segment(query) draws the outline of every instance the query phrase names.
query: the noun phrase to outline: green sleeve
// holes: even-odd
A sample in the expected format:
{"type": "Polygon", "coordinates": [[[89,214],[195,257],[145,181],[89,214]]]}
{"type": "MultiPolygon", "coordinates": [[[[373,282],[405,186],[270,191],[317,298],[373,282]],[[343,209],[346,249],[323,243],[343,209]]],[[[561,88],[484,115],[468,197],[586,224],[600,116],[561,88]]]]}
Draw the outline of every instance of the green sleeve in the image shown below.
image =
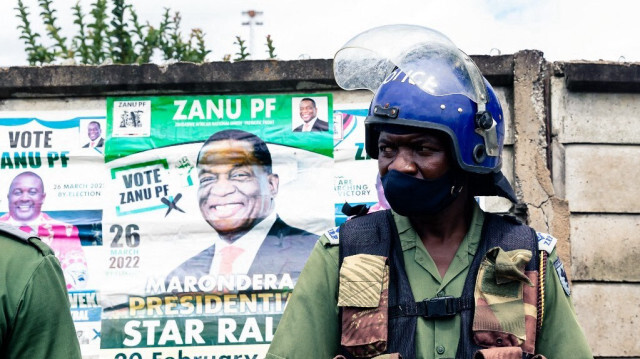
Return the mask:
{"type": "Polygon", "coordinates": [[[296,284],[291,298],[279,323],[273,340],[267,354],[266,359],[285,358],[309,358],[328,359],[332,358],[337,354],[339,343],[339,325],[337,301],[338,277],[338,247],[329,247],[326,238],[321,237],[316,244],[296,284]]]}
{"type": "Polygon", "coordinates": [[[594,358],[589,347],[584,334],[577,320],[572,302],[570,296],[566,295],[553,264],[557,257],[554,249],[549,257],[547,263],[545,294],[545,304],[542,328],[536,340],[537,353],[542,354],[550,359],[557,358],[572,358],[581,359],[594,358]]]}
{"type": "Polygon", "coordinates": [[[69,301],[63,274],[58,262],[53,255],[46,255],[36,268],[26,285],[20,299],[14,321],[14,325],[8,349],[8,358],[25,358],[70,359],[81,358],[80,349],[69,308],[69,301]]]}

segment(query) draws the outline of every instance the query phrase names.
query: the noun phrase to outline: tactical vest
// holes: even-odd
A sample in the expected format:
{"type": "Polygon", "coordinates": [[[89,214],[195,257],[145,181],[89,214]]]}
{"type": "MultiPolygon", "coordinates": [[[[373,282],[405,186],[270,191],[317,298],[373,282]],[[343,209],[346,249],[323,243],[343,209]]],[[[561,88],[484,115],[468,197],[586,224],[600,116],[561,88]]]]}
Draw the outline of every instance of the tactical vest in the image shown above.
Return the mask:
{"type": "MultiPolygon", "coordinates": [[[[342,269],[345,258],[359,254],[368,254],[387,258],[388,267],[388,293],[384,286],[382,305],[389,305],[384,311],[377,312],[362,308],[352,308],[344,306],[340,308],[343,331],[346,323],[362,313],[372,313],[380,317],[386,316],[387,322],[386,343],[376,343],[357,348],[347,348],[341,343],[341,355],[347,358],[373,357],[385,353],[399,353],[404,359],[415,358],[415,339],[417,316],[423,316],[430,320],[452,317],[461,314],[461,330],[456,359],[465,359],[474,357],[483,358],[487,348],[495,348],[487,358],[498,357],[506,351],[522,349],[522,359],[534,358],[536,332],[539,328],[537,305],[541,299],[538,284],[538,269],[541,261],[538,255],[538,245],[535,231],[529,227],[520,223],[516,219],[486,213],[478,248],[468,272],[461,297],[457,298],[449,297],[429,298],[419,302],[414,299],[405,269],[403,255],[398,233],[391,211],[387,210],[351,219],[342,225],[339,232],[339,264],[342,269]],[[531,257],[524,270],[533,287],[526,285],[520,287],[524,302],[529,304],[528,312],[536,315],[525,315],[526,340],[520,344],[499,327],[500,323],[490,323],[484,328],[478,322],[474,323],[474,314],[477,304],[474,295],[477,276],[487,252],[499,252],[496,247],[502,248],[501,253],[522,249],[530,251],[531,257]],[[483,353],[475,354],[483,348],[483,353]]],[[[358,323],[350,326],[357,328],[362,323],[358,323]]],[[[376,327],[369,322],[367,328],[376,327]]]]}

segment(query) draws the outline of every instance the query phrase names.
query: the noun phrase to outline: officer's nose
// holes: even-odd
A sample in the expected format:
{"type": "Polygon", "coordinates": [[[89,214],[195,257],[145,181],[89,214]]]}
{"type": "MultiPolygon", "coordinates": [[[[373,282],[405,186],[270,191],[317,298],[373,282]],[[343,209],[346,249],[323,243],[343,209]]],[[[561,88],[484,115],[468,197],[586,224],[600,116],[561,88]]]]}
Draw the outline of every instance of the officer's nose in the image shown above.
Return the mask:
{"type": "Polygon", "coordinates": [[[408,149],[404,149],[400,148],[398,151],[396,156],[389,166],[388,170],[395,170],[402,173],[413,175],[417,173],[417,167],[413,159],[412,151],[408,149]]]}

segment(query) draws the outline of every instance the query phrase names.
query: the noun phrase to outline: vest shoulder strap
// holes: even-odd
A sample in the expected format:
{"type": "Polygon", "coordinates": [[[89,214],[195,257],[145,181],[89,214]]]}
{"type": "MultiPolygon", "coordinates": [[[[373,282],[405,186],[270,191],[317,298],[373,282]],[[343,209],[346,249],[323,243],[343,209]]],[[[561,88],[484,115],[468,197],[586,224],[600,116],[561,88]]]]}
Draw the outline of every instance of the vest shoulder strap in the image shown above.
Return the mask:
{"type": "MultiPolygon", "coordinates": [[[[473,295],[476,283],[477,274],[485,253],[494,247],[500,247],[505,251],[509,251],[517,249],[523,249],[530,250],[532,254],[532,258],[525,268],[525,271],[537,271],[539,267],[538,242],[536,234],[534,230],[528,226],[521,223],[515,218],[508,216],[502,216],[490,213],[485,213],[485,218],[482,231],[481,239],[475,256],[469,270],[463,289],[463,297],[473,295]]],[[[473,342],[472,326],[474,314],[474,310],[470,310],[461,312],[461,330],[456,359],[470,358],[477,350],[482,349],[473,342]]],[[[529,355],[525,353],[523,356],[529,355]]]]}
{"type": "MultiPolygon", "coordinates": [[[[413,295],[404,266],[404,259],[398,233],[393,216],[390,210],[384,210],[353,218],[343,224],[340,229],[339,260],[340,267],[345,257],[356,254],[369,254],[383,256],[389,258],[390,267],[389,278],[388,307],[392,308],[402,303],[416,303],[413,295]]],[[[404,358],[415,358],[415,342],[416,316],[397,316],[389,319],[387,328],[388,338],[387,353],[399,353],[404,358]]],[[[342,350],[342,354],[347,358],[353,358],[346,350],[342,350]]]]}
{"type": "Polygon", "coordinates": [[[390,249],[390,240],[394,234],[395,228],[391,211],[386,210],[371,213],[366,215],[355,217],[347,221],[340,226],[339,233],[339,263],[341,267],[344,258],[351,255],[360,254],[369,254],[389,257],[390,249]]]}

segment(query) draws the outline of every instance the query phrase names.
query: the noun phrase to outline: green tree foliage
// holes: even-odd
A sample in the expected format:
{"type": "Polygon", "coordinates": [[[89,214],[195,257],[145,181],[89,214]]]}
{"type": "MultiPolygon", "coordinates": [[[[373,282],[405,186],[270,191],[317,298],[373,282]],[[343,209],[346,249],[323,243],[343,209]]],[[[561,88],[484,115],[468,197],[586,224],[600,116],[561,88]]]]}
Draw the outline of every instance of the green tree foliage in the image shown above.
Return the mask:
{"type": "Polygon", "coordinates": [[[90,55],[89,50],[87,43],[86,25],[82,14],[82,10],[78,1],[74,7],[72,7],[74,20],[73,23],[78,25],[78,33],[73,39],[73,50],[80,58],[80,62],[85,64],[89,62],[90,55]]]}
{"type": "Polygon", "coordinates": [[[204,58],[212,51],[206,49],[204,38],[204,34],[202,30],[198,28],[194,28],[196,29],[192,29],[184,56],[182,60],[185,61],[198,62],[197,59],[204,58]]]}
{"type": "MultiPolygon", "coordinates": [[[[171,13],[171,9],[165,8],[161,21],[157,27],[141,22],[132,5],[123,0],[112,0],[110,5],[104,0],[95,0],[90,6],[88,14],[83,11],[79,1],[71,8],[74,25],[76,32],[68,44],[67,38],[63,36],[53,5],[54,0],[37,0],[41,10],[39,14],[45,26],[46,34],[52,45],[46,46],[41,42],[42,38],[40,34],[34,32],[29,21],[29,9],[24,5],[23,0],[17,0],[16,15],[22,23],[17,27],[21,33],[20,37],[24,42],[27,59],[31,65],[40,65],[70,59],[80,64],[127,63],[149,63],[156,52],[166,60],[203,62],[211,51],[207,49],[204,39],[205,35],[201,29],[193,28],[186,39],[180,28],[182,18],[179,12],[171,13]]],[[[250,55],[246,50],[245,41],[236,35],[236,43],[240,48],[234,61],[245,61],[250,55]]],[[[271,59],[276,58],[272,37],[267,36],[267,51],[271,59]]],[[[230,56],[226,55],[224,60],[229,62],[230,56]]]]}
{"type": "Polygon", "coordinates": [[[140,25],[136,12],[130,7],[133,27],[133,31],[137,37],[137,39],[134,44],[134,47],[139,50],[138,56],[134,62],[141,63],[146,63],[150,62],[151,57],[155,48],[158,47],[159,41],[160,31],[155,29],[148,23],[144,25],[140,25]]]}
{"type": "Polygon", "coordinates": [[[273,39],[272,41],[271,35],[267,35],[266,40],[267,51],[269,55],[268,59],[276,59],[275,48],[273,44],[273,39]]]}
{"type": "Polygon", "coordinates": [[[182,17],[179,12],[176,12],[172,18],[171,22],[172,26],[170,28],[171,31],[168,35],[166,42],[168,46],[166,47],[171,50],[165,53],[165,60],[174,59],[181,60],[185,54],[187,45],[182,39],[182,35],[180,31],[180,25],[182,17]]]}
{"type": "Polygon", "coordinates": [[[165,59],[170,59],[173,52],[173,50],[167,39],[167,32],[172,31],[173,25],[170,14],[170,9],[166,7],[159,27],[159,31],[158,44],[159,48],[162,52],[165,59]]]}
{"type": "Polygon", "coordinates": [[[249,55],[250,57],[250,53],[246,52],[247,49],[245,45],[245,41],[241,39],[241,37],[240,36],[236,36],[236,42],[233,43],[239,46],[239,53],[236,53],[237,57],[233,59],[235,60],[233,61],[241,61],[245,60],[249,55]]]}
{"type": "Polygon", "coordinates": [[[69,58],[73,56],[73,53],[69,51],[66,45],[66,38],[60,35],[60,28],[56,24],[57,20],[55,16],[56,10],[51,8],[52,0],[37,0],[42,10],[40,13],[46,27],[46,30],[50,38],[54,39],[54,52],[56,55],[62,58],[69,58]],[[58,51],[55,51],[56,47],[58,51]]]}
{"type": "Polygon", "coordinates": [[[86,62],[88,64],[100,64],[104,62],[108,56],[107,51],[106,38],[108,33],[107,22],[107,5],[106,0],[97,0],[93,4],[90,12],[93,17],[94,21],[87,26],[91,29],[89,35],[91,44],[89,48],[90,56],[90,61],[86,62]]]}
{"type": "Polygon", "coordinates": [[[26,45],[27,59],[31,65],[49,63],[55,59],[55,54],[51,52],[38,41],[40,35],[32,31],[30,23],[28,20],[29,11],[24,5],[21,0],[18,0],[18,7],[14,8],[20,13],[16,16],[21,19],[22,24],[17,27],[21,32],[20,39],[24,40],[26,45]]]}
{"type": "Polygon", "coordinates": [[[111,31],[108,32],[111,43],[112,44],[111,49],[112,58],[115,63],[133,63],[136,59],[130,34],[127,29],[128,25],[125,18],[125,13],[130,6],[125,4],[124,0],[113,0],[114,5],[112,10],[111,27],[111,31]]]}

